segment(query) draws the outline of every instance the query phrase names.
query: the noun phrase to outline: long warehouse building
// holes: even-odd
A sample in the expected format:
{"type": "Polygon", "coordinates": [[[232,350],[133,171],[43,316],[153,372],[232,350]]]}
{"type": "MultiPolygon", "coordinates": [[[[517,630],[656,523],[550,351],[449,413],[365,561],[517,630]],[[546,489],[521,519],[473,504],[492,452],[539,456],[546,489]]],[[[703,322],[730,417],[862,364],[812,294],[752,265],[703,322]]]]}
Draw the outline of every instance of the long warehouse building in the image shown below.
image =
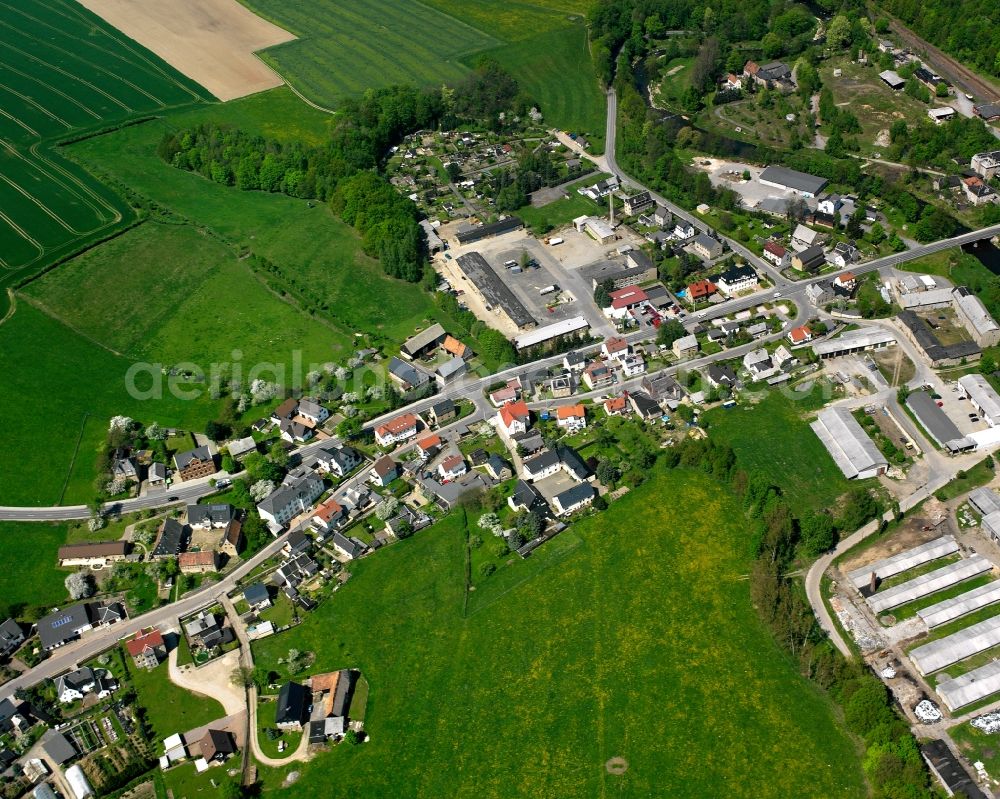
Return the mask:
{"type": "Polygon", "coordinates": [[[862,479],[874,477],[885,472],[889,464],[877,447],[848,409],[833,407],[822,410],[811,426],[847,479],[862,479]]]}
{"type": "Polygon", "coordinates": [[[926,543],[853,570],[847,576],[858,587],[867,585],[873,571],[880,581],[939,558],[945,557],[958,551],[960,547],[953,535],[947,534],[926,543]]]}
{"type": "Polygon", "coordinates": [[[501,310],[519,330],[535,327],[536,321],[521,302],[493,269],[481,254],[476,251],[460,256],[457,260],[458,265],[464,275],[482,297],[487,309],[491,311],[501,310]]]}
{"type": "Polygon", "coordinates": [[[1000,644],[1000,616],[996,616],[968,627],[943,638],[915,648],[909,653],[909,657],[922,675],[928,675],[966,658],[1000,644]]]}
{"type": "Polygon", "coordinates": [[[948,708],[953,712],[959,708],[966,706],[995,693],[1000,692],[1000,661],[995,660],[956,678],[944,681],[937,686],[936,691],[948,708]]]}
{"type": "Polygon", "coordinates": [[[983,516],[989,515],[991,513],[1000,511],[1000,497],[995,490],[983,487],[972,490],[968,496],[968,500],[975,510],[983,516]]]}
{"type": "Polygon", "coordinates": [[[958,382],[962,395],[968,398],[985,421],[992,427],[1000,424],[1000,395],[981,374],[970,374],[959,378],[958,382]]]}
{"type": "Polygon", "coordinates": [[[958,596],[944,600],[935,604],[917,611],[917,615],[921,618],[930,629],[949,622],[987,606],[1000,602],[1000,582],[995,581],[966,592],[958,596]]]}
{"type": "Polygon", "coordinates": [[[961,560],[917,577],[888,589],[877,593],[868,598],[869,605],[876,614],[919,599],[992,570],[992,562],[978,554],[967,559],[961,560]]]}

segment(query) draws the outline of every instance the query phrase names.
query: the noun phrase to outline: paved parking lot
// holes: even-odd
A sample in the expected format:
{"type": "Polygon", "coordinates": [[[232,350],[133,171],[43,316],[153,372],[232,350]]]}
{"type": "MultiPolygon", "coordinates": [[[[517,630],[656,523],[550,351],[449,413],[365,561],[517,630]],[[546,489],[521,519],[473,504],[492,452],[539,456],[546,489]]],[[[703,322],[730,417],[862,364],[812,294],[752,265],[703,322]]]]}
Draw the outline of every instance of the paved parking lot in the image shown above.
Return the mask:
{"type": "Polygon", "coordinates": [[[963,435],[988,429],[989,425],[975,412],[975,408],[969,400],[960,398],[955,383],[947,382],[944,386],[944,390],[940,391],[943,404],[942,408],[955,424],[963,435]],[[974,414],[979,421],[974,421],[969,417],[974,414]]]}

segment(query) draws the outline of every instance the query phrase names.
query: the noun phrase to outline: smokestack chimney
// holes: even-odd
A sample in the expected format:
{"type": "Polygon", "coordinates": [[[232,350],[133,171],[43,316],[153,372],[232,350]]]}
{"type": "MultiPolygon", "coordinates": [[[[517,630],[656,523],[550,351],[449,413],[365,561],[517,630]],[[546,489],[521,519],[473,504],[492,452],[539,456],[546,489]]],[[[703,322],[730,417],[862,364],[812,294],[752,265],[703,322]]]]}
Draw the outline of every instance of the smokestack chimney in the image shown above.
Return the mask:
{"type": "Polygon", "coordinates": [[[872,571],[871,573],[869,587],[870,594],[874,594],[876,592],[878,585],[878,578],[876,572],[872,571]]]}
{"type": "Polygon", "coordinates": [[[614,191],[612,190],[609,194],[609,223],[611,227],[614,227],[614,191]]]}

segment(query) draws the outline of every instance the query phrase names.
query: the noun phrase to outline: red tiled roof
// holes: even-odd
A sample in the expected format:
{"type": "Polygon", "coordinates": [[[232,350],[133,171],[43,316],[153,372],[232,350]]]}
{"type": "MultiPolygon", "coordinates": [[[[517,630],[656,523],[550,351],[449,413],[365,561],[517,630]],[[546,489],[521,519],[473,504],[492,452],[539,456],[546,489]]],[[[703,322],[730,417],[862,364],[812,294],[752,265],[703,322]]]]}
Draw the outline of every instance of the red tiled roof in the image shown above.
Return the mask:
{"type": "Polygon", "coordinates": [[[500,413],[502,421],[506,427],[510,427],[515,420],[521,421],[525,421],[530,417],[530,412],[526,404],[523,400],[517,400],[519,401],[506,403],[501,409],[500,413]]]}
{"type": "Polygon", "coordinates": [[[857,277],[851,272],[846,272],[836,278],[837,281],[841,284],[845,284],[854,281],[857,277]]]}
{"type": "Polygon", "coordinates": [[[708,280],[702,280],[688,285],[688,296],[692,299],[697,299],[709,296],[717,292],[717,288],[714,283],[708,280]]]}
{"type": "Polygon", "coordinates": [[[798,342],[805,341],[810,335],[810,331],[804,325],[791,330],[790,335],[791,342],[798,342]]]}
{"type": "Polygon", "coordinates": [[[467,350],[467,346],[449,334],[447,335],[443,344],[442,347],[445,351],[459,357],[465,357],[467,350]]]}
{"type": "Polygon", "coordinates": [[[626,405],[626,401],[624,396],[616,397],[605,400],[604,406],[607,411],[619,411],[624,409],[626,405]]]}
{"type": "Polygon", "coordinates": [[[611,307],[617,309],[623,308],[649,300],[647,294],[641,289],[637,287],[627,287],[610,292],[609,296],[612,300],[611,307]]]}
{"type": "Polygon", "coordinates": [[[627,349],[629,345],[626,339],[622,337],[614,336],[609,338],[604,342],[604,346],[607,352],[611,353],[621,351],[619,350],[627,349]]]}
{"type": "Polygon", "coordinates": [[[417,420],[415,416],[411,413],[406,413],[379,426],[377,431],[381,436],[386,433],[397,434],[416,426],[417,420]]]}
{"type": "Polygon", "coordinates": [[[766,251],[771,253],[780,258],[784,257],[787,252],[786,248],[776,242],[768,240],[764,245],[763,249],[766,251]]]}
{"type": "Polygon", "coordinates": [[[343,511],[343,507],[334,499],[329,499],[319,506],[313,515],[327,522],[332,518],[343,511]]]}
{"type": "Polygon", "coordinates": [[[178,555],[178,567],[191,566],[215,566],[215,552],[208,550],[205,551],[191,552],[185,552],[178,555]]]}
{"type": "Polygon", "coordinates": [[[418,448],[425,452],[436,447],[440,448],[442,441],[439,435],[433,434],[417,441],[418,448]]]}
{"type": "Polygon", "coordinates": [[[558,407],[556,413],[558,419],[579,418],[585,417],[585,411],[582,404],[577,404],[575,405],[567,405],[558,407]]]}
{"type": "Polygon", "coordinates": [[[136,633],[135,637],[126,641],[126,648],[130,655],[134,657],[140,654],[146,649],[150,647],[159,647],[164,645],[164,640],[160,631],[156,628],[151,628],[145,631],[141,630],[136,633]]]}
{"type": "Polygon", "coordinates": [[[452,455],[444,459],[441,464],[441,469],[444,471],[450,471],[457,467],[465,461],[461,456],[456,454],[457,455],[452,455]]]}

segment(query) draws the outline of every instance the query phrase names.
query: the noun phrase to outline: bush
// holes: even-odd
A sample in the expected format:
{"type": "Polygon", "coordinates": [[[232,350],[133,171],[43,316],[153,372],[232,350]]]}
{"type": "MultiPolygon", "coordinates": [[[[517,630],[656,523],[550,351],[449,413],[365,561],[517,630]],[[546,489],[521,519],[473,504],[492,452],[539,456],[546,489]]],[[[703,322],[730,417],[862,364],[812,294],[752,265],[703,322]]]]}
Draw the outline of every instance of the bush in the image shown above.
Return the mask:
{"type": "Polygon", "coordinates": [[[480,567],[480,572],[482,576],[487,577],[493,574],[496,570],[496,566],[491,562],[483,562],[480,567]]]}

